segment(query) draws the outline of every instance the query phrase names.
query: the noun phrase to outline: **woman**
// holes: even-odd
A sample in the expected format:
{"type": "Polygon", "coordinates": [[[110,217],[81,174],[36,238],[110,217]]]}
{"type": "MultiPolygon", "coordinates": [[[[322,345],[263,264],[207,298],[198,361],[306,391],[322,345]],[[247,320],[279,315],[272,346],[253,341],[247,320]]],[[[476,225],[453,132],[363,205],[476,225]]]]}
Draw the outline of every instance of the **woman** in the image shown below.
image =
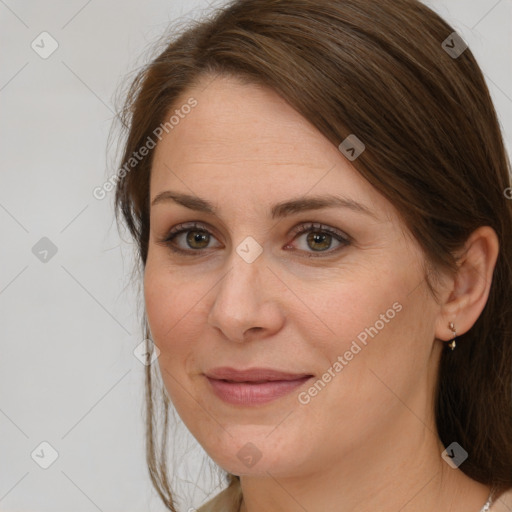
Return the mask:
{"type": "Polygon", "coordinates": [[[169,484],[165,459],[168,409],[171,402],[194,437],[227,475],[229,485],[199,511],[405,511],[498,512],[512,509],[512,270],[512,208],[507,196],[510,168],[496,115],[481,70],[463,40],[435,13],[416,0],[239,0],[180,34],[138,75],[128,95],[123,120],[128,129],[115,202],[136,242],[144,278],[145,324],[148,352],[159,349],[158,365],[147,364],[147,458],[152,481],[169,510],[177,510],[169,484]],[[153,369],[157,365],[163,381],[164,441],[158,443],[153,369]]]}

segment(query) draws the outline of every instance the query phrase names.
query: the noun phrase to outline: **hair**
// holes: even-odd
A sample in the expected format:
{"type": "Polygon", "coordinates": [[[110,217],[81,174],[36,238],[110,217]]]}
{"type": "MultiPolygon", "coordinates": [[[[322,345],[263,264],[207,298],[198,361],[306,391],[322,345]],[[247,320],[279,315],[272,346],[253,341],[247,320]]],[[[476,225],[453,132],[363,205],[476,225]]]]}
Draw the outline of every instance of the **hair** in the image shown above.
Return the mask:
{"type": "MultiPolygon", "coordinates": [[[[121,163],[122,168],[189,91],[203,79],[224,76],[239,78],[242,82],[269,87],[277,93],[336,146],[353,133],[365,144],[365,149],[351,165],[392,204],[425,254],[426,281],[435,298],[435,288],[431,281],[440,271],[457,272],[457,253],[474,230],[481,226],[492,226],[501,244],[487,303],[471,330],[458,337],[457,351],[443,350],[435,390],[435,417],[439,436],[445,447],[456,440],[470,455],[459,469],[478,482],[504,489],[512,487],[512,204],[503,194],[510,185],[511,168],[496,113],[482,73],[469,47],[457,57],[450,56],[441,45],[455,30],[430,8],[416,0],[236,0],[196,22],[166,41],[165,49],[139,71],[129,87],[120,117],[127,131],[121,163]]],[[[145,269],[149,237],[149,189],[153,151],[117,180],[115,195],[116,221],[120,212],[136,243],[138,265],[145,269]]],[[[154,403],[150,365],[146,369],[146,456],[152,483],[169,510],[175,511],[165,460],[168,402],[163,391],[164,413],[163,451],[155,444],[157,410],[154,403]]],[[[227,483],[234,484],[239,478],[227,472],[227,483]]]]}

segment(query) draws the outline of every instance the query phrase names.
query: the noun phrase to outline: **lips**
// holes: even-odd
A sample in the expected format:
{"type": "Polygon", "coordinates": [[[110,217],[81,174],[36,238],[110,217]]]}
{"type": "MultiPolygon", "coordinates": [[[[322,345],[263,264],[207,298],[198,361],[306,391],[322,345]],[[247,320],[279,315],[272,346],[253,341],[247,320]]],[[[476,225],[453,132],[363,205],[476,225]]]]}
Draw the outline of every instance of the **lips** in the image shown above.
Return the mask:
{"type": "Polygon", "coordinates": [[[255,368],[244,370],[239,370],[229,367],[223,367],[219,368],[215,368],[204,373],[207,377],[218,380],[225,380],[231,382],[249,382],[247,383],[282,381],[289,381],[298,380],[303,378],[312,376],[311,374],[301,373],[294,374],[267,368],[255,368]]]}
{"type": "Polygon", "coordinates": [[[219,398],[228,404],[246,407],[261,405],[275,400],[291,393],[310,379],[313,375],[302,373],[290,373],[267,368],[254,368],[246,370],[237,370],[233,368],[216,368],[205,373],[211,391],[219,398]]]}

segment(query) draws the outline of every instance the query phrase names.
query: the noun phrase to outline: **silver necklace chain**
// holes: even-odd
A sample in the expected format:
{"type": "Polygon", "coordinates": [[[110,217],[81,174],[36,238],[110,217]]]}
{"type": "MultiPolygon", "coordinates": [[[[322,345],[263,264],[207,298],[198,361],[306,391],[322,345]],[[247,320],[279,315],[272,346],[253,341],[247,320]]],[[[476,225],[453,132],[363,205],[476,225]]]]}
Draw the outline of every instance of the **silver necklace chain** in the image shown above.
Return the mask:
{"type": "Polygon", "coordinates": [[[480,511],[481,512],[489,512],[490,508],[492,505],[493,504],[494,490],[491,490],[491,493],[487,501],[483,507],[480,511]]]}
{"type": "Polygon", "coordinates": [[[491,505],[492,504],[491,501],[488,501],[481,510],[480,512],[489,512],[491,505]]]}

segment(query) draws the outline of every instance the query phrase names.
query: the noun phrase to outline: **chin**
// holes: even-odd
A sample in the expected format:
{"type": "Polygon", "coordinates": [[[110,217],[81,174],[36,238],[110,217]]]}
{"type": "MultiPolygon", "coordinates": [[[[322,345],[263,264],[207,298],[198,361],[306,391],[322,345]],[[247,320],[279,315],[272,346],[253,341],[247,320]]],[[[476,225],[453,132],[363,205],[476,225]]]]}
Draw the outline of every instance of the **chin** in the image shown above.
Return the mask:
{"type": "Polygon", "coordinates": [[[255,433],[249,434],[234,433],[228,426],[224,444],[220,442],[214,446],[202,445],[205,450],[218,466],[231,473],[240,476],[268,477],[270,475],[277,477],[285,477],[301,473],[301,468],[308,468],[315,452],[306,452],[302,443],[298,438],[296,444],[286,432],[282,432],[280,436],[272,439],[272,433],[269,437],[270,428],[260,429],[259,435],[255,433]],[[287,438],[289,442],[286,446],[279,437],[287,438]]]}

